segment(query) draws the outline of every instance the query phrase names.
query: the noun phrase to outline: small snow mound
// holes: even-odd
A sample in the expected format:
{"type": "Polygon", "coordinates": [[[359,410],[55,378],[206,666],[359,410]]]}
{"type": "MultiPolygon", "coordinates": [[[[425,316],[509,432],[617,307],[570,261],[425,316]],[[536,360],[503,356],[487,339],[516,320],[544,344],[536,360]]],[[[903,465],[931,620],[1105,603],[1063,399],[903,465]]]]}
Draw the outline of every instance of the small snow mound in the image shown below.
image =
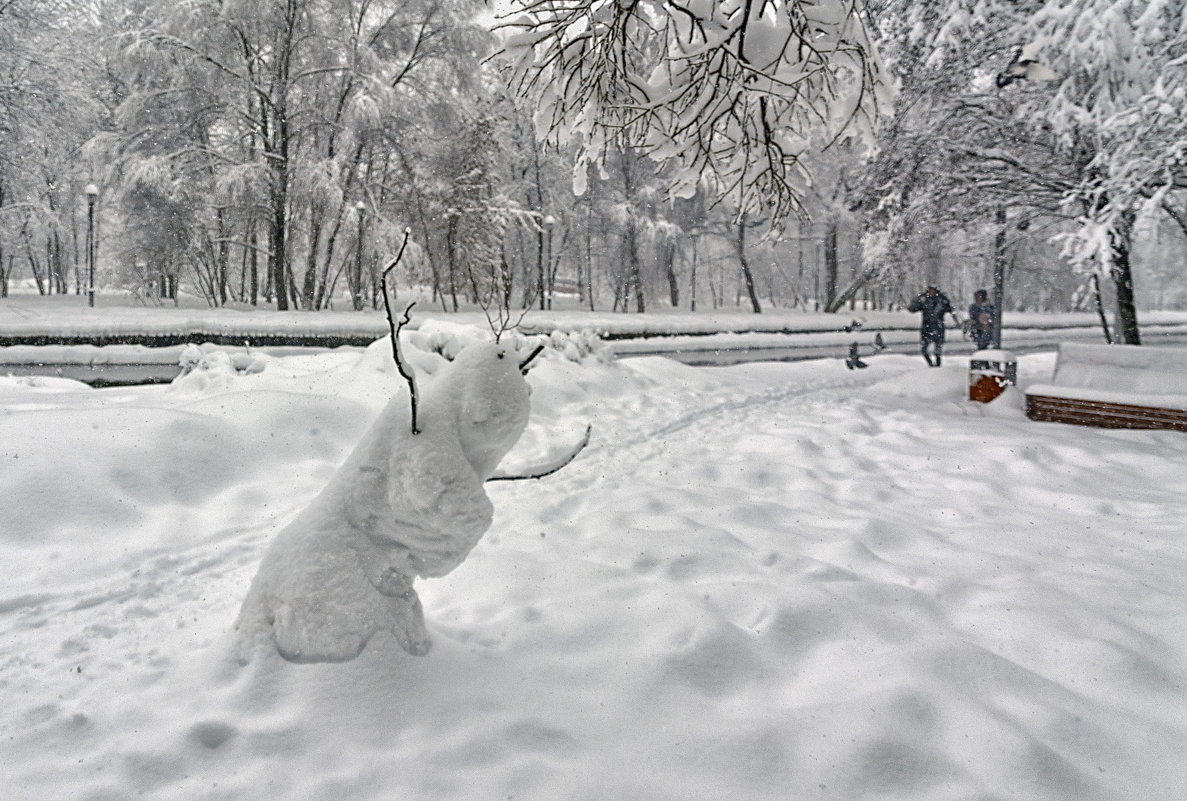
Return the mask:
{"type": "Polygon", "coordinates": [[[190,344],[184,347],[178,361],[183,372],[173,381],[172,386],[178,389],[202,392],[227,389],[240,376],[261,374],[267,367],[271,357],[245,349],[227,350],[208,343],[199,346],[190,344]]]}
{"type": "Polygon", "coordinates": [[[8,391],[23,392],[29,390],[47,393],[67,393],[90,389],[88,385],[78,380],[51,376],[24,376],[0,375],[0,392],[8,391]]]}
{"type": "Polygon", "coordinates": [[[1026,397],[1024,392],[1015,386],[1007,386],[997,398],[986,404],[981,404],[984,411],[985,416],[1013,419],[1026,419],[1026,397]]]}
{"type": "MultiPolygon", "coordinates": [[[[447,358],[435,350],[423,347],[424,340],[409,337],[408,332],[402,332],[400,341],[402,356],[417,377],[434,375],[448,362],[447,358]]],[[[375,341],[366,348],[359,363],[360,368],[398,377],[398,372],[394,359],[390,335],[375,341]]]]}
{"type": "Polygon", "coordinates": [[[489,341],[491,337],[489,332],[473,325],[437,319],[429,319],[422,322],[417,330],[407,332],[406,336],[410,345],[420,350],[438,354],[448,361],[452,361],[468,346],[489,341]]]}
{"type": "Polygon", "coordinates": [[[547,337],[547,344],[550,349],[558,353],[571,362],[580,363],[590,358],[605,363],[614,360],[613,351],[595,332],[589,329],[573,332],[555,331],[547,337]]]}
{"type": "Polygon", "coordinates": [[[918,369],[882,380],[869,387],[866,391],[869,395],[923,400],[944,401],[967,396],[968,378],[967,364],[963,362],[955,362],[950,365],[946,364],[940,368],[930,368],[921,363],[918,369]]]}

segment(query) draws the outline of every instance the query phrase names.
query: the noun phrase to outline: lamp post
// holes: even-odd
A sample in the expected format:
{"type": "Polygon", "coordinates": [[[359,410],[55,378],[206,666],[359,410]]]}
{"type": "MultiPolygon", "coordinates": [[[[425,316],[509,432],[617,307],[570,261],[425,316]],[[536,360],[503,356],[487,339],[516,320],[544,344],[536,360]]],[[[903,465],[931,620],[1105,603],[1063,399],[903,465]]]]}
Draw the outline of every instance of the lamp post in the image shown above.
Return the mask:
{"type": "Polygon", "coordinates": [[[88,203],[88,223],[87,246],[88,278],[88,306],[93,308],[95,299],[95,256],[96,252],[94,236],[94,207],[99,191],[95,184],[91,183],[86,186],[84,190],[88,203]]]}
{"type": "Polygon", "coordinates": [[[554,282],[554,271],[552,261],[552,236],[555,219],[552,215],[545,215],[542,221],[546,231],[547,239],[547,309],[551,311],[552,305],[554,282]]]}
{"type": "Polygon", "coordinates": [[[363,308],[363,300],[361,283],[362,279],[363,248],[364,238],[364,214],[366,207],[365,201],[359,200],[355,205],[358,221],[358,231],[353,288],[353,309],[360,312],[363,308]]]}

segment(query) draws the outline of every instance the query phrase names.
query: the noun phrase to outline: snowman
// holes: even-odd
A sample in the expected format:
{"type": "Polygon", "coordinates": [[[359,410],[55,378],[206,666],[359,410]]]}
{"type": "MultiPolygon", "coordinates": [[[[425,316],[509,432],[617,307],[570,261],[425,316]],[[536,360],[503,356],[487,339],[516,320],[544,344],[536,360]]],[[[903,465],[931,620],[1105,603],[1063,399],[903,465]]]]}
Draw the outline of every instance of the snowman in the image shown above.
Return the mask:
{"type": "Polygon", "coordinates": [[[516,351],[504,344],[483,343],[467,346],[429,382],[422,397],[410,406],[403,394],[392,400],[325,489],[272,542],[251,585],[234,628],[244,660],[257,648],[273,646],[284,659],[294,662],[341,662],[357,657],[376,633],[389,631],[404,650],[413,655],[426,655],[431,645],[414,579],[444,576],[462,563],[492,522],[493,508],[483,486],[522,434],[528,422],[530,391],[516,351]]]}

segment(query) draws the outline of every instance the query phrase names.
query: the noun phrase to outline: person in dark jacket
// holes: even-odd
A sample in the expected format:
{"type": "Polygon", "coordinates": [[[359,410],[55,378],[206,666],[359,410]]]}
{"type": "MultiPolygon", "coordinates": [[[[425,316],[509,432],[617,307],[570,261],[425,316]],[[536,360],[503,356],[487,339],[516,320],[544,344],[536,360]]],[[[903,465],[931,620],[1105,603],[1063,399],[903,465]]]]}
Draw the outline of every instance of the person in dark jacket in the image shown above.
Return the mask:
{"type": "Polygon", "coordinates": [[[935,286],[929,286],[926,291],[915,298],[908,307],[909,312],[922,312],[920,338],[922,355],[931,367],[941,366],[942,348],[945,336],[943,316],[951,313],[955,318],[955,313],[948,297],[935,286]],[[934,351],[934,361],[928,350],[929,343],[934,351]]]}
{"type": "Polygon", "coordinates": [[[975,342],[978,350],[983,350],[992,346],[994,319],[996,313],[995,306],[988,301],[988,295],[986,290],[982,289],[975,292],[974,301],[968,308],[969,318],[968,323],[970,335],[975,342]]]}

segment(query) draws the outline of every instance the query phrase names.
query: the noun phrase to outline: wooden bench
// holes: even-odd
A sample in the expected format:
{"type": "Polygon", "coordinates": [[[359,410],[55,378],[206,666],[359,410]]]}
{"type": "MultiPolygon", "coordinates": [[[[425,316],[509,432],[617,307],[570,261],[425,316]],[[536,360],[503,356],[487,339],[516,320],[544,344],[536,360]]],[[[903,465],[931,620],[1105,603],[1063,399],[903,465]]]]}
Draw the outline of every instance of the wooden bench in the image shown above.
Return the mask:
{"type": "Polygon", "coordinates": [[[1149,347],[1071,343],[1060,343],[1053,377],[1049,383],[1032,384],[1025,389],[1029,419],[1108,428],[1187,430],[1187,348],[1149,347]]]}

